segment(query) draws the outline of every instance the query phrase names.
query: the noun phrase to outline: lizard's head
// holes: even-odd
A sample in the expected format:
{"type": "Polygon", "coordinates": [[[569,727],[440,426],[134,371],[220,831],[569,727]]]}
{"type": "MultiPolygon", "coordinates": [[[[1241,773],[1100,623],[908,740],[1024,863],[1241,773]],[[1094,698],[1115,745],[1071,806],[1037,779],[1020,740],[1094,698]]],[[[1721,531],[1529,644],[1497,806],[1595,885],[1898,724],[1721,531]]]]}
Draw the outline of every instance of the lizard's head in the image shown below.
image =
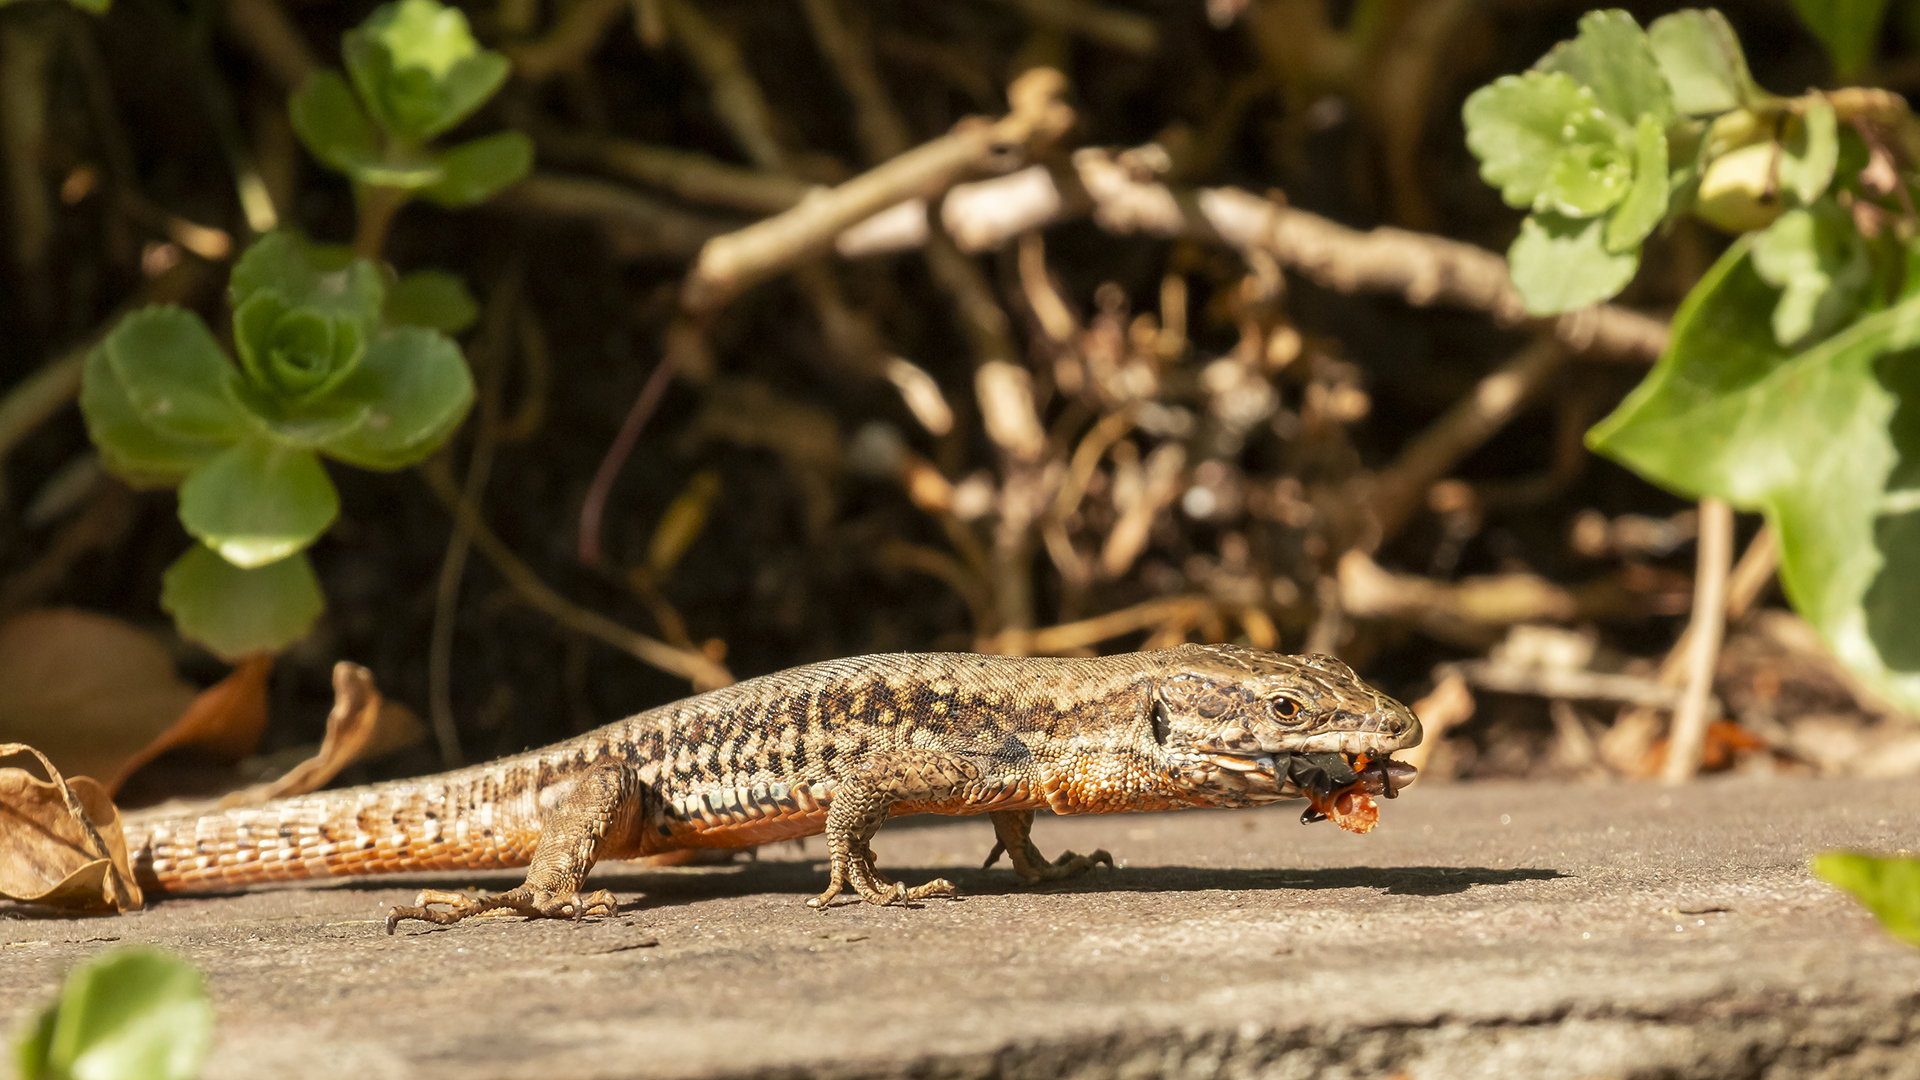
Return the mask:
{"type": "Polygon", "coordinates": [[[1371,776],[1370,786],[1389,796],[1413,779],[1412,767],[1388,759],[1393,752],[1417,745],[1423,736],[1418,718],[1405,705],[1366,684],[1343,661],[1324,655],[1288,656],[1232,645],[1189,645],[1170,651],[1171,670],[1154,688],[1151,722],[1153,741],[1212,795],[1225,801],[1251,803],[1298,797],[1311,785],[1354,779],[1354,769],[1371,776]]]}

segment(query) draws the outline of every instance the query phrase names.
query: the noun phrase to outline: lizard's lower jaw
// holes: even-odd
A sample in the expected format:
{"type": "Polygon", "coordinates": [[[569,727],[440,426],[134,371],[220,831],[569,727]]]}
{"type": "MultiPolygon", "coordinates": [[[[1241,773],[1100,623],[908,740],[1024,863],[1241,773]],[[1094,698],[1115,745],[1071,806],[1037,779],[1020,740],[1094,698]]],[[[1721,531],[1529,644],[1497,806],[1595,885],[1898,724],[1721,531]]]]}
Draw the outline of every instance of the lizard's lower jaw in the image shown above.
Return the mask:
{"type": "MultiPolygon", "coordinates": [[[[1274,756],[1262,755],[1253,756],[1222,753],[1203,753],[1198,756],[1215,772],[1216,784],[1236,789],[1244,796],[1276,800],[1303,797],[1306,793],[1280,773],[1274,756]],[[1270,786],[1273,790],[1269,792],[1261,790],[1270,786]]],[[[1412,783],[1418,774],[1415,766],[1386,757],[1388,751],[1369,749],[1356,753],[1341,751],[1360,773],[1363,785],[1369,793],[1391,798],[1412,783]],[[1374,763],[1366,768],[1359,767],[1364,759],[1374,763]]]]}

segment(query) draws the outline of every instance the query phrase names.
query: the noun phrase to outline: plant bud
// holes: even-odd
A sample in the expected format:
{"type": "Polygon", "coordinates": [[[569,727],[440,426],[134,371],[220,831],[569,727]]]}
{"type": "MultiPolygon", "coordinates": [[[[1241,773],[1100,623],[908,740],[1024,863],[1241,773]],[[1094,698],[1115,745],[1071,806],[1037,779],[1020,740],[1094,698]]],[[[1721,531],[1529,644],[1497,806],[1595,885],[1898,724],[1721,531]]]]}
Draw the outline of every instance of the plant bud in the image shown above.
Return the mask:
{"type": "Polygon", "coordinates": [[[1695,212],[1701,219],[1729,233],[1739,233],[1764,228],[1778,218],[1785,208],[1773,176],[1780,152],[1778,145],[1770,141],[1744,146],[1720,156],[1706,170],[1699,187],[1695,212]]]}

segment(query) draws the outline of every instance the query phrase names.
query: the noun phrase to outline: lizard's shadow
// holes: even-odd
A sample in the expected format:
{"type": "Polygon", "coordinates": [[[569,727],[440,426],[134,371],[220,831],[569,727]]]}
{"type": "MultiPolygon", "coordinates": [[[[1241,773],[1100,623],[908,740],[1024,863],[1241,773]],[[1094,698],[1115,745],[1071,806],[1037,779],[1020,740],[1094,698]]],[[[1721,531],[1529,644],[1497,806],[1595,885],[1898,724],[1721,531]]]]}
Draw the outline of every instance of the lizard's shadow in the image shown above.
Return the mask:
{"type": "MultiPolygon", "coordinates": [[[[1316,891],[1355,888],[1376,889],[1388,895],[1440,896],[1463,893],[1473,888],[1558,879],[1572,876],[1558,869],[1416,866],[1319,868],[1208,868],[1181,866],[1132,866],[1117,870],[1099,867],[1087,875],[1061,882],[1025,887],[1003,866],[995,870],[943,867],[883,867],[888,874],[912,886],[942,876],[954,882],[965,896],[999,896],[1062,893],[1168,893],[1208,891],[1316,891]]],[[[623,868],[590,876],[588,888],[607,888],[624,899],[639,894],[641,908],[713,899],[784,893],[815,896],[826,883],[825,871],[816,862],[764,860],[709,868],[656,870],[623,868]]],[[[456,878],[439,874],[409,875],[404,887],[462,888],[480,883],[471,875],[456,878]]],[[[341,881],[337,887],[360,890],[392,889],[401,882],[390,878],[341,881]]],[[[518,883],[521,877],[503,871],[498,882],[488,880],[483,887],[504,889],[518,883]]]]}

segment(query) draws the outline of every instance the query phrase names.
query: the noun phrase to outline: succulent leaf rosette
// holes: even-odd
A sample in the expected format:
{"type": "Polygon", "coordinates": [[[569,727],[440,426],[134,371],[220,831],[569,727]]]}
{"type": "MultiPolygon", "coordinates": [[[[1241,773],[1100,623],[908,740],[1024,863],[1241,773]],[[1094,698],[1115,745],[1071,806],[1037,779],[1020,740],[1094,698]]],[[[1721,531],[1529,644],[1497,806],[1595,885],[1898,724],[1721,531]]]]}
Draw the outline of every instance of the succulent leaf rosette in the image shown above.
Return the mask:
{"type": "MultiPolygon", "coordinates": [[[[385,471],[418,462],[445,440],[464,418],[474,397],[471,376],[458,346],[437,328],[396,320],[382,271],[368,260],[351,258],[341,249],[314,246],[283,232],[263,237],[237,264],[230,279],[235,364],[197,315],[173,306],[149,307],[125,317],[87,357],[81,402],[90,433],[110,471],[139,486],[179,486],[180,520],[200,543],[169,570],[162,599],[186,632],[229,654],[280,647],[301,636],[321,607],[303,552],[337,517],[340,501],[319,457],[385,471]],[[184,617],[182,611],[215,611],[214,594],[261,587],[278,580],[286,615],[264,631],[228,632],[184,617]]],[[[419,321],[458,321],[430,304],[419,321]]],[[[422,293],[418,283],[395,293],[422,293]]]]}
{"type": "Polygon", "coordinates": [[[393,188],[452,207],[473,206],[525,176],[533,164],[531,142],[519,132],[500,132],[440,150],[425,145],[469,117],[496,92],[509,74],[510,63],[502,54],[479,47],[462,12],[433,0],[401,0],[381,7],[342,40],[347,76],[334,71],[318,71],[291,100],[290,113],[298,135],[317,158],[353,178],[360,185],[393,188]]]}

